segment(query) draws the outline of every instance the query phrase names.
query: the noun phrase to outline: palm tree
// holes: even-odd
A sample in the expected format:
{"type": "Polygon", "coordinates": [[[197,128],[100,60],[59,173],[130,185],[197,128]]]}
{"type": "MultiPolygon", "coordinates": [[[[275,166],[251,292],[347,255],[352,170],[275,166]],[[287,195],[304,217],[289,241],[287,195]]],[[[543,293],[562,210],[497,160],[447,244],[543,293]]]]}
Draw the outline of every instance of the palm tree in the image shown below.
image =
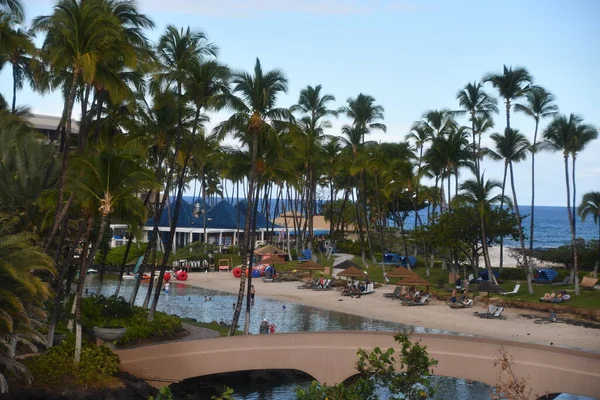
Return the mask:
{"type": "MultiPolygon", "coordinates": [[[[488,74],[483,79],[484,82],[490,82],[504,100],[506,117],[506,126],[505,131],[510,131],[510,113],[512,105],[515,100],[524,96],[531,87],[533,78],[525,68],[521,67],[508,67],[504,64],[502,73],[498,74],[488,74]]],[[[500,263],[500,268],[503,268],[503,242],[501,242],[500,263]]]]}
{"type": "Polygon", "coordinates": [[[598,226],[598,230],[599,229],[597,258],[594,266],[593,275],[594,278],[597,278],[598,274],[598,270],[600,263],[600,192],[589,192],[584,194],[580,205],[578,209],[578,214],[584,222],[590,214],[594,222],[598,226]]]}
{"type": "Polygon", "coordinates": [[[106,9],[101,2],[69,0],[60,0],[51,15],[37,17],[33,22],[32,29],[37,32],[45,32],[46,36],[40,51],[42,61],[47,65],[53,75],[59,76],[66,71],[70,74],[70,81],[64,81],[63,93],[66,93],[63,115],[64,127],[61,139],[62,168],[58,191],[56,209],[51,230],[45,241],[45,249],[49,246],[54,237],[70,203],[63,205],[64,192],[67,179],[68,156],[70,145],[72,113],[76,95],[81,83],[93,83],[99,65],[103,60],[114,58],[121,59],[124,66],[134,67],[136,63],[135,52],[128,46],[123,46],[124,33],[118,19],[106,9]]]}
{"type": "Polygon", "coordinates": [[[335,101],[335,96],[328,94],[322,94],[322,86],[320,85],[313,87],[309,85],[300,92],[298,103],[291,107],[289,111],[296,112],[300,112],[302,116],[298,122],[299,130],[295,130],[303,136],[306,144],[304,147],[305,152],[303,155],[306,161],[307,187],[308,191],[307,196],[307,209],[308,233],[307,240],[308,248],[312,250],[313,230],[313,221],[314,209],[316,201],[316,190],[318,178],[318,172],[316,166],[318,151],[323,145],[324,133],[324,128],[331,128],[331,123],[325,119],[329,116],[337,116],[337,111],[328,108],[328,104],[335,101]]]}
{"type": "Polygon", "coordinates": [[[0,355],[0,364],[2,368],[0,375],[0,393],[6,393],[9,389],[3,373],[9,372],[23,376],[27,381],[31,383],[31,373],[20,363],[14,359],[16,346],[19,341],[31,348],[34,341],[43,343],[43,338],[32,329],[35,325],[44,322],[43,302],[49,298],[51,292],[49,285],[38,276],[39,273],[55,274],[54,264],[51,258],[37,246],[38,240],[34,235],[29,232],[19,229],[19,216],[10,216],[6,214],[0,214],[0,293],[2,297],[0,304],[0,334],[3,338],[0,342],[0,348],[7,351],[8,357],[0,355]]]}
{"type": "Polygon", "coordinates": [[[535,120],[534,136],[531,148],[531,170],[532,184],[531,191],[532,195],[531,200],[530,230],[529,243],[529,264],[532,264],[533,254],[535,214],[535,157],[537,150],[537,139],[540,119],[555,115],[558,111],[558,107],[554,103],[555,99],[553,95],[540,86],[534,86],[525,94],[526,104],[515,104],[515,111],[521,112],[535,120]]]}
{"type": "Polygon", "coordinates": [[[458,113],[468,113],[471,124],[473,158],[475,163],[475,176],[480,177],[480,167],[479,150],[476,144],[476,139],[477,135],[482,133],[477,131],[476,121],[478,117],[489,117],[494,113],[498,113],[497,100],[486,93],[483,89],[483,82],[475,82],[467,84],[464,88],[459,91],[456,97],[459,101],[459,105],[464,109],[458,113]]]}
{"type": "MultiPolygon", "coordinates": [[[[420,183],[422,176],[422,171],[423,153],[425,144],[433,138],[431,130],[430,128],[419,121],[412,126],[411,131],[405,138],[408,141],[413,141],[418,155],[415,197],[419,198],[420,183]]],[[[415,215],[414,227],[417,228],[418,216],[418,211],[415,215]]]]}
{"type": "Polygon", "coordinates": [[[70,180],[74,193],[90,206],[90,210],[97,210],[100,215],[99,231],[87,257],[82,258],[88,262],[82,262],[80,268],[75,301],[76,305],[75,313],[76,335],[75,362],[79,362],[81,351],[81,300],[86,272],[90,266],[102,239],[103,233],[108,225],[110,216],[114,213],[136,215],[138,220],[147,220],[147,211],[141,199],[134,194],[156,188],[153,174],[147,169],[139,165],[135,158],[119,149],[109,137],[100,142],[99,146],[95,153],[88,154],[73,158],[72,163],[74,175],[70,180]]]}
{"type": "Polygon", "coordinates": [[[334,233],[333,203],[336,197],[336,191],[334,191],[334,183],[336,175],[336,163],[338,160],[341,149],[341,146],[338,137],[331,137],[323,146],[323,153],[327,166],[326,170],[327,170],[326,176],[329,183],[330,195],[330,210],[331,212],[329,216],[330,223],[329,236],[333,241],[334,233]]]}
{"type": "MultiPolygon", "coordinates": [[[[576,228],[574,218],[575,203],[571,209],[571,201],[569,175],[569,167],[568,162],[569,156],[573,156],[573,169],[575,169],[575,161],[577,153],[583,150],[588,143],[597,138],[598,134],[596,128],[591,125],[583,123],[583,118],[574,114],[570,114],[568,118],[564,115],[560,115],[556,116],[543,133],[544,142],[542,148],[546,148],[555,152],[560,150],[563,154],[565,170],[565,178],[567,193],[567,209],[570,226],[573,251],[573,266],[572,273],[574,277],[575,289],[575,293],[579,296],[579,282],[577,273],[578,269],[578,255],[576,247],[576,228]]],[[[575,194],[575,182],[573,182],[573,191],[575,194]]],[[[575,177],[575,171],[573,171],[573,180],[575,177]]]]}
{"type": "Polygon", "coordinates": [[[517,99],[524,96],[530,88],[533,78],[525,68],[521,67],[512,68],[504,65],[502,74],[488,74],[483,79],[484,82],[490,82],[504,100],[505,104],[506,118],[506,129],[510,129],[510,112],[513,102],[517,99]]]}
{"type": "Polygon", "coordinates": [[[476,208],[479,214],[481,232],[480,232],[484,258],[485,265],[490,278],[493,282],[497,284],[495,277],[491,269],[491,264],[489,256],[487,232],[486,229],[486,218],[492,206],[503,201],[511,203],[506,197],[500,194],[493,196],[493,190],[501,188],[500,182],[493,180],[486,180],[483,174],[480,179],[472,180],[467,180],[460,185],[460,193],[457,200],[466,202],[476,208]]]}
{"type": "MultiPolygon", "coordinates": [[[[533,275],[532,266],[527,261],[525,254],[525,246],[522,227],[522,221],[516,194],[516,190],[514,180],[514,175],[513,164],[525,160],[531,147],[529,141],[517,130],[512,129],[505,131],[504,136],[497,133],[492,134],[491,138],[495,143],[495,151],[489,150],[488,155],[497,160],[504,160],[504,172],[502,188],[502,196],[504,196],[507,173],[508,169],[510,172],[510,178],[513,197],[512,204],[513,211],[516,216],[519,232],[519,238],[522,254],[524,255],[525,265],[527,269],[528,290],[530,294],[533,294],[533,287],[531,282],[533,275]]],[[[502,255],[503,242],[503,238],[501,238],[500,246],[502,255]]],[[[503,208],[502,200],[499,208],[503,208]]]]}
{"type": "MultiPolygon", "coordinates": [[[[233,93],[237,93],[239,97],[231,96],[229,100],[229,106],[234,110],[234,114],[227,120],[215,128],[219,134],[235,133],[251,138],[252,147],[251,168],[248,186],[247,209],[242,250],[244,266],[253,249],[253,242],[251,238],[252,221],[256,206],[255,191],[257,194],[258,178],[258,169],[259,145],[267,135],[272,135],[275,129],[274,127],[290,117],[288,110],[276,107],[277,95],[287,92],[288,81],[283,72],[278,69],[264,72],[259,59],[257,58],[253,75],[242,71],[234,73],[232,77],[233,93]]],[[[244,272],[240,284],[240,288],[229,335],[234,335],[237,327],[243,299],[246,277],[244,272]]],[[[246,315],[244,333],[248,333],[250,318],[250,305],[251,275],[248,278],[246,315]]]]}
{"type": "Polygon", "coordinates": [[[10,14],[18,23],[22,23],[25,18],[24,8],[21,0],[0,0],[0,13],[10,14]]]}
{"type": "MultiPolygon", "coordinates": [[[[340,108],[338,111],[344,114],[353,121],[352,125],[357,131],[361,138],[361,145],[364,145],[366,135],[370,134],[372,130],[376,130],[387,131],[387,126],[381,122],[384,118],[384,110],[383,106],[375,104],[375,98],[360,92],[357,98],[347,98],[347,105],[340,108]]],[[[363,215],[365,222],[365,227],[367,234],[367,240],[373,260],[375,262],[370,239],[370,227],[367,207],[366,178],[366,171],[363,170],[362,177],[363,188],[357,191],[357,195],[362,198],[363,208],[363,215]]]]}

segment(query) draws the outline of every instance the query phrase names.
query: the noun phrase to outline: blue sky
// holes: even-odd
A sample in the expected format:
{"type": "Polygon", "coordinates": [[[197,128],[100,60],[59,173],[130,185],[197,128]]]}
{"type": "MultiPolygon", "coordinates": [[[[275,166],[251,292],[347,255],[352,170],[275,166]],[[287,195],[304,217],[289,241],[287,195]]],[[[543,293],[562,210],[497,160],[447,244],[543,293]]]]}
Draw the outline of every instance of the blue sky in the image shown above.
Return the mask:
{"type": "MultiPolygon", "coordinates": [[[[456,92],[469,81],[478,80],[487,72],[500,72],[503,64],[527,67],[537,83],[555,94],[562,113],[579,113],[590,124],[600,126],[600,79],[597,72],[600,64],[600,2],[592,0],[451,1],[337,0],[138,0],[139,8],[155,21],[157,28],[148,35],[155,41],[168,24],[201,30],[220,47],[219,59],[236,69],[250,70],[259,56],[264,69],[281,68],[289,79],[289,93],[280,99],[280,106],[289,106],[296,101],[300,90],[307,85],[322,84],[326,92],[337,96],[336,107],[361,92],[373,95],[384,108],[388,132],[374,134],[370,139],[380,141],[401,141],[411,125],[427,110],[441,108],[457,109],[456,92]]],[[[566,200],[562,157],[558,154],[542,154],[537,159],[537,204],[563,206],[566,200]]],[[[578,157],[578,193],[600,189],[600,141],[596,141],[578,157]]],[[[19,94],[18,102],[30,106],[35,113],[59,115],[62,109],[62,98],[57,93],[40,97],[26,89],[19,94]]],[[[525,204],[530,201],[530,165],[528,161],[516,167],[518,203],[525,204]]],[[[25,0],[28,18],[51,13],[54,2],[50,0],[25,0]]],[[[521,115],[515,115],[512,123],[530,138],[533,134],[533,123],[521,115]]],[[[486,176],[502,179],[502,164],[485,160],[486,176]]],[[[0,91],[10,100],[11,76],[6,69],[0,75],[0,91]]],[[[330,133],[335,135],[346,121],[342,118],[334,121],[330,133]]],[[[496,116],[496,131],[503,131],[503,114],[496,116]]],[[[212,123],[219,122],[225,115],[214,115],[212,123]]]]}

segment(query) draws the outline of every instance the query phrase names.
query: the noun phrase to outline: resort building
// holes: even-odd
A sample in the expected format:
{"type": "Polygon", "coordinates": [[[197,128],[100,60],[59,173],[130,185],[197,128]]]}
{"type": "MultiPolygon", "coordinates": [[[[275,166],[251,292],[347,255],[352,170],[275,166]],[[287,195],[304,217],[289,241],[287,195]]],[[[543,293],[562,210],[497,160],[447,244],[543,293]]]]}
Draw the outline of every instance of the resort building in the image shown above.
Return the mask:
{"type": "MultiPolygon", "coordinates": [[[[31,124],[31,126],[45,136],[48,142],[56,141],[60,139],[60,137],[57,132],[57,128],[59,125],[62,117],[46,115],[38,114],[33,114],[25,119],[31,124]]],[[[79,124],[76,120],[72,120],[71,130],[72,134],[79,134],[79,124]]]]}
{"type": "MultiPolygon", "coordinates": [[[[173,250],[184,247],[193,242],[199,241],[218,245],[221,249],[225,249],[232,245],[237,245],[243,237],[246,218],[247,204],[244,200],[234,205],[224,200],[207,209],[205,217],[201,199],[197,200],[192,204],[186,201],[182,200],[173,242],[173,250]]],[[[282,227],[268,220],[262,213],[257,212],[256,219],[256,237],[252,239],[264,241],[274,234],[279,234],[282,227]]],[[[170,227],[175,205],[174,198],[165,209],[159,224],[160,240],[158,245],[161,250],[170,238],[170,227]]],[[[127,243],[128,226],[123,224],[110,224],[113,231],[113,239],[110,247],[120,246],[127,243]]],[[[152,234],[155,219],[150,218],[143,228],[142,242],[148,242],[152,234]]]]}

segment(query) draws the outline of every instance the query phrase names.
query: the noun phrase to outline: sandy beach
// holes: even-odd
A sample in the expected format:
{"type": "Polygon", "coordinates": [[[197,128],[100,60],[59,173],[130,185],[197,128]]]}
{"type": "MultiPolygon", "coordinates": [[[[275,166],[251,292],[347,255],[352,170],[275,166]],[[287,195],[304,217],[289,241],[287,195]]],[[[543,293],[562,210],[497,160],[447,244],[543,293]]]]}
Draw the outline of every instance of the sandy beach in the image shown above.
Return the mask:
{"type": "MultiPolygon", "coordinates": [[[[517,260],[511,256],[510,248],[504,247],[502,252],[503,256],[503,266],[509,268],[513,268],[517,267],[517,260]]],[[[500,246],[497,245],[489,248],[490,261],[493,267],[499,266],[500,262],[500,246]]],[[[538,268],[550,267],[554,267],[555,265],[551,263],[538,260],[534,258],[534,266],[538,268]]],[[[480,265],[483,266],[485,265],[483,258],[484,257],[480,257],[480,265]]]]}
{"type": "MultiPolygon", "coordinates": [[[[600,351],[600,338],[598,330],[557,323],[543,325],[535,324],[532,320],[519,317],[519,314],[528,312],[523,310],[504,310],[505,320],[483,320],[473,315],[473,311],[484,311],[487,307],[483,304],[476,304],[474,308],[454,310],[449,308],[445,303],[435,300],[431,301],[429,305],[410,307],[401,305],[399,301],[384,297],[383,293],[392,292],[396,286],[390,285],[379,288],[372,294],[358,298],[342,297],[337,290],[321,291],[297,289],[299,282],[288,282],[268,283],[258,279],[253,279],[257,296],[269,298],[392,322],[479,336],[560,346],[596,351],[600,351]]],[[[237,293],[239,288],[239,279],[233,277],[231,273],[221,272],[212,273],[191,273],[185,284],[231,293],[237,293]]]]}

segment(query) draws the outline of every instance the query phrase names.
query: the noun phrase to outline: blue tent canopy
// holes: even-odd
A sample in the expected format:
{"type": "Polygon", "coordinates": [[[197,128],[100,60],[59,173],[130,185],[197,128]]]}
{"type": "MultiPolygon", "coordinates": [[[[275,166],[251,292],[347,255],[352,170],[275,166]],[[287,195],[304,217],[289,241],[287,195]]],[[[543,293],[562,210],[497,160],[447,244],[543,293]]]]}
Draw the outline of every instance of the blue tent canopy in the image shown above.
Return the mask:
{"type": "Polygon", "coordinates": [[[543,268],[538,270],[538,275],[536,279],[536,282],[551,282],[555,279],[558,274],[555,270],[547,268],[543,268]]]}
{"type": "Polygon", "coordinates": [[[383,261],[384,265],[399,265],[407,267],[409,262],[411,267],[416,265],[417,261],[416,257],[410,256],[406,257],[395,253],[384,253],[383,257],[383,261]]]}

